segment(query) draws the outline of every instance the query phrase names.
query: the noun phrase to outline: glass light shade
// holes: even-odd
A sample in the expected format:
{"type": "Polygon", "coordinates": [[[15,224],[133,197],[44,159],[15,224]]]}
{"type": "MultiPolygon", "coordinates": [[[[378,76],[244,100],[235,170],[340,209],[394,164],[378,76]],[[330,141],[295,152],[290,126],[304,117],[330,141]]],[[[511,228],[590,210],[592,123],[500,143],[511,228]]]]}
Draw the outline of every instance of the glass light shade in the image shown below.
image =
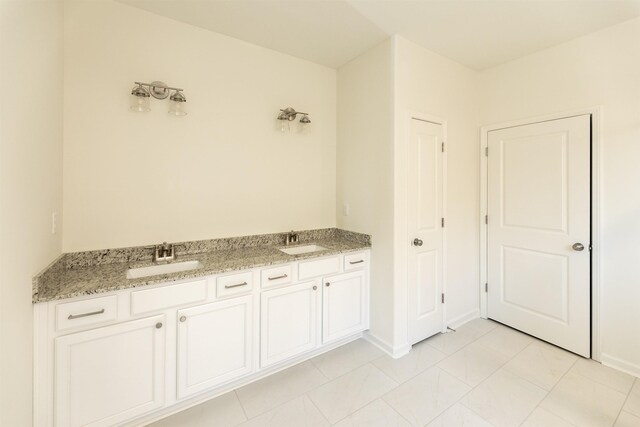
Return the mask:
{"type": "Polygon", "coordinates": [[[285,120],[279,120],[279,127],[281,132],[289,132],[290,128],[290,125],[288,120],[284,119],[285,120]]]}
{"type": "Polygon", "coordinates": [[[141,96],[132,94],[130,97],[130,109],[134,111],[147,112],[151,110],[150,105],[150,96],[141,96]]]}
{"type": "Polygon", "coordinates": [[[169,114],[177,116],[184,116],[188,114],[185,110],[185,102],[171,100],[170,103],[169,114]]]}
{"type": "Polygon", "coordinates": [[[308,134],[310,132],[311,128],[311,121],[307,115],[305,115],[300,119],[299,124],[299,131],[304,134],[308,134]]]}

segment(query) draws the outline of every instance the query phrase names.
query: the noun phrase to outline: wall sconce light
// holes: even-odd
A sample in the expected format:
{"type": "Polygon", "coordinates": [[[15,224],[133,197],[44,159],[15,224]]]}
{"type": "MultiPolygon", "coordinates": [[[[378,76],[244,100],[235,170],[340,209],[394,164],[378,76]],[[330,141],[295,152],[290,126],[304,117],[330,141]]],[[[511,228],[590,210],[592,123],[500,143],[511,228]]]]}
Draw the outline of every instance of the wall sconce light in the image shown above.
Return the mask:
{"type": "Polygon", "coordinates": [[[150,105],[150,97],[152,96],[157,99],[165,99],[170,96],[170,103],[169,114],[179,116],[183,116],[187,114],[185,110],[186,97],[182,94],[183,89],[171,87],[160,81],[155,81],[151,83],[135,82],[136,86],[131,90],[130,105],[131,110],[142,112],[146,112],[151,110],[150,105]]]}
{"type": "Polygon", "coordinates": [[[280,130],[283,132],[287,132],[290,130],[290,126],[289,122],[294,121],[299,113],[303,116],[299,121],[302,132],[308,132],[311,122],[310,118],[308,117],[308,113],[299,112],[289,106],[288,108],[284,109],[280,109],[280,113],[278,114],[277,119],[280,125],[280,130]]]}

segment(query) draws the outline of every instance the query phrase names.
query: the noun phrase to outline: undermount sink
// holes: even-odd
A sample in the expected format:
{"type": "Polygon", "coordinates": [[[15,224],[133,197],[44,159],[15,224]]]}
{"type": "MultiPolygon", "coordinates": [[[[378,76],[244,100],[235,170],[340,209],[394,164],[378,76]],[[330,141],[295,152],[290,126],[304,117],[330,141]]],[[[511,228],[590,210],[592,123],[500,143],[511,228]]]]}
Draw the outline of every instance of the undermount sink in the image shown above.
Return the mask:
{"type": "Polygon", "coordinates": [[[164,274],[167,274],[185,271],[195,270],[203,267],[202,262],[195,260],[189,261],[171,263],[135,268],[129,268],[126,275],[127,279],[133,279],[164,274]]]}
{"type": "Polygon", "coordinates": [[[326,250],[326,248],[315,244],[310,245],[298,246],[286,248],[279,248],[280,251],[290,255],[299,255],[326,250]]]}

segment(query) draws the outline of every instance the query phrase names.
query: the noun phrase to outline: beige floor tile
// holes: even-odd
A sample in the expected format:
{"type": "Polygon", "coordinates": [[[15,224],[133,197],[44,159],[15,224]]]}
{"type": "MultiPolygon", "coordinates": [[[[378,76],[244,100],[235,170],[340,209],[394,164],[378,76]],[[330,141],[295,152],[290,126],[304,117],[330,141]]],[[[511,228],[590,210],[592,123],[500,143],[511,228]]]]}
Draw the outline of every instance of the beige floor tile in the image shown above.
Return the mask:
{"type": "Polygon", "coordinates": [[[257,416],[299,396],[316,387],[327,382],[327,378],[309,361],[299,364],[287,369],[245,386],[237,390],[238,396],[249,418],[257,416]]]}
{"type": "MultiPolygon", "coordinates": [[[[239,425],[242,427],[326,427],[331,426],[307,396],[301,396],[249,421],[239,425]]],[[[210,426],[217,426],[217,424],[210,424],[210,426]]]]}
{"type": "Polygon", "coordinates": [[[541,404],[540,407],[580,427],[599,427],[612,426],[625,400],[626,395],[590,379],[570,371],[563,378],[555,387],[541,404]]]}
{"type": "Polygon", "coordinates": [[[367,364],[311,391],[307,394],[328,420],[332,423],[337,422],[377,399],[397,386],[397,383],[371,364],[367,364]]]}
{"type": "Polygon", "coordinates": [[[625,373],[603,365],[593,360],[580,358],[576,364],[572,367],[572,371],[588,378],[592,380],[608,386],[622,393],[628,394],[634,382],[634,377],[625,373]]]}
{"type": "Polygon", "coordinates": [[[628,396],[627,400],[624,406],[623,410],[632,414],[640,417],[640,379],[636,379],[631,391],[628,396]]]}
{"type": "Polygon", "coordinates": [[[404,383],[384,397],[384,400],[414,426],[423,426],[434,419],[452,405],[471,389],[468,385],[437,367],[433,367],[404,383]]]}
{"type": "Polygon", "coordinates": [[[544,398],[547,392],[541,388],[501,368],[488,379],[477,387],[462,400],[463,404],[486,420],[498,427],[511,427],[520,425],[544,398]]]}
{"type": "Polygon", "coordinates": [[[477,385],[488,377],[497,370],[509,360],[507,356],[490,348],[482,346],[476,343],[472,343],[459,351],[438,363],[440,368],[460,379],[472,387],[477,385]]]}
{"type": "Polygon", "coordinates": [[[382,356],[384,353],[379,349],[363,339],[359,339],[316,357],[311,360],[316,366],[327,378],[332,379],[336,378],[364,365],[382,356]]]}
{"type": "Polygon", "coordinates": [[[630,413],[624,411],[620,413],[620,414],[615,424],[615,427],[636,427],[640,426],[640,417],[634,415],[630,413]]]}
{"type": "Polygon", "coordinates": [[[411,426],[403,417],[390,407],[387,403],[380,399],[378,399],[359,410],[336,424],[335,427],[409,427],[411,426]]]}
{"type": "Polygon", "coordinates": [[[551,390],[555,385],[577,360],[577,356],[554,346],[538,341],[530,345],[512,359],[505,365],[505,369],[547,390],[551,390]]]}
{"type": "Polygon", "coordinates": [[[540,408],[536,408],[533,412],[522,425],[521,427],[578,427],[544,409],[540,408]]]}
{"type": "Polygon", "coordinates": [[[386,355],[373,361],[372,363],[397,382],[402,383],[414,377],[446,357],[447,356],[424,341],[413,346],[412,350],[406,355],[399,359],[395,359],[386,355]]]}
{"type": "Polygon", "coordinates": [[[424,341],[439,351],[440,351],[448,355],[452,354],[479,338],[483,334],[473,327],[466,325],[464,325],[455,331],[450,331],[446,333],[436,335],[424,341]]]}
{"type": "Polygon", "coordinates": [[[149,425],[149,427],[209,427],[214,425],[217,427],[224,427],[237,425],[247,419],[235,393],[236,392],[230,392],[216,398],[188,409],[149,425]]]}
{"type": "Polygon", "coordinates": [[[459,403],[458,403],[446,410],[446,411],[432,422],[428,424],[428,427],[494,427],[490,423],[479,416],[469,409],[459,403]]]}
{"type": "Polygon", "coordinates": [[[509,358],[513,357],[534,341],[532,337],[510,328],[503,326],[499,326],[490,332],[482,336],[477,342],[484,346],[500,352],[509,358]]]}
{"type": "Polygon", "coordinates": [[[486,319],[477,318],[463,325],[465,327],[470,327],[475,329],[479,332],[483,334],[487,333],[491,331],[501,325],[494,321],[486,319]]]}

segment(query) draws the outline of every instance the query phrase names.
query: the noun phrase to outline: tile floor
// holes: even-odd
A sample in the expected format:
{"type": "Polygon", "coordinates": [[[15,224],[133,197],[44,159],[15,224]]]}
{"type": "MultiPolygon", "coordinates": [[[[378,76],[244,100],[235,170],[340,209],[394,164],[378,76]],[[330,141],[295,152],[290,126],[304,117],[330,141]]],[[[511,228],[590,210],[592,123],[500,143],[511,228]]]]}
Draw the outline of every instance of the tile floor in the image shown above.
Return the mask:
{"type": "Polygon", "coordinates": [[[293,367],[155,423],[152,427],[201,427],[250,426],[254,427],[369,426],[401,426],[558,427],[640,427],[640,380],[633,377],[577,356],[491,321],[477,319],[452,332],[435,336],[416,345],[407,356],[394,360],[363,340],[356,341],[293,367]]]}

